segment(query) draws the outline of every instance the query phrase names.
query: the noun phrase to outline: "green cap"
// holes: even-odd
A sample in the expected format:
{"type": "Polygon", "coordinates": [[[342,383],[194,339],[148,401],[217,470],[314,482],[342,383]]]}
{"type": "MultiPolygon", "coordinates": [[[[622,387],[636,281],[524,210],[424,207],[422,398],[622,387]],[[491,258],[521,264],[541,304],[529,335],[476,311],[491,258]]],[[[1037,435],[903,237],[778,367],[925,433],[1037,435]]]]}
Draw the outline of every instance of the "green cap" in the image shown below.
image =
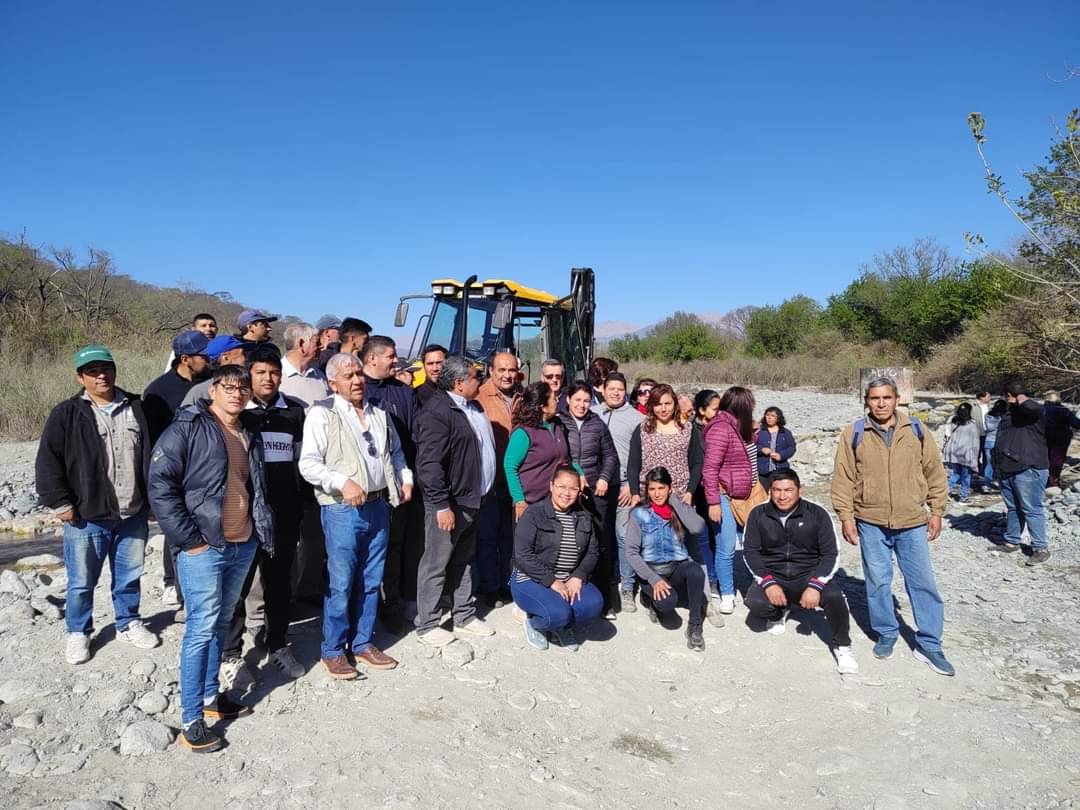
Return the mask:
{"type": "Polygon", "coordinates": [[[90,345],[77,350],[74,355],[74,363],[76,371],[93,362],[107,362],[115,365],[115,361],[111,353],[108,348],[102,345],[90,345]]]}

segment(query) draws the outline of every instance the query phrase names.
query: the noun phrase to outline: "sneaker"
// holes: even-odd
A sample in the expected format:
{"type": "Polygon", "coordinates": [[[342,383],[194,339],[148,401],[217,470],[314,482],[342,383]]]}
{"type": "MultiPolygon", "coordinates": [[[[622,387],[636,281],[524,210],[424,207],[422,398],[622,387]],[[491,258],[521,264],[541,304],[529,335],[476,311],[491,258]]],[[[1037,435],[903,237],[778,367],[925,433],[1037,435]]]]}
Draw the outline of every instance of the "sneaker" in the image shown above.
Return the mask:
{"type": "Polygon", "coordinates": [[[634,598],[634,594],[633,590],[624,590],[620,590],[621,612],[628,613],[634,613],[637,609],[634,598]]]}
{"type": "Polygon", "coordinates": [[[734,612],[735,604],[735,596],[732,594],[725,594],[720,597],[719,612],[725,614],[731,614],[734,612]]]}
{"type": "Polygon", "coordinates": [[[554,631],[555,638],[557,644],[568,651],[575,652],[579,650],[580,645],[572,628],[562,628],[554,631]]]}
{"type": "Polygon", "coordinates": [[[138,648],[146,650],[155,648],[159,643],[158,637],[146,629],[141,620],[136,619],[130,622],[124,630],[118,632],[118,636],[129,643],[138,648]]]}
{"type": "Polygon", "coordinates": [[[686,634],[688,648],[695,651],[704,651],[705,645],[701,624],[692,624],[688,623],[686,634]]]}
{"type": "Polygon", "coordinates": [[[876,658],[884,660],[892,657],[894,653],[894,648],[897,640],[896,637],[880,637],[874,645],[873,650],[873,654],[876,658]]]}
{"type": "Polygon", "coordinates": [[[548,649],[549,643],[545,633],[535,628],[530,620],[527,616],[523,624],[524,633],[527,643],[535,649],[543,651],[548,649]]]}
{"type": "Polygon", "coordinates": [[[161,600],[163,605],[167,607],[176,608],[180,607],[181,604],[176,586],[164,586],[161,600]]]}
{"type": "Polygon", "coordinates": [[[194,753],[208,753],[216,751],[222,748],[223,742],[219,736],[207,728],[204,720],[198,719],[182,730],[180,737],[181,744],[194,753]]]}
{"type": "Polygon", "coordinates": [[[955,669],[947,660],[942,651],[929,652],[917,647],[913,650],[913,657],[917,660],[927,664],[929,668],[938,674],[946,676],[955,676],[955,669]]]}
{"type": "Polygon", "coordinates": [[[443,647],[454,641],[454,634],[441,627],[437,626],[429,630],[422,633],[417,633],[417,638],[420,642],[433,647],[443,647]]]}
{"type": "Polygon", "coordinates": [[[723,628],[726,623],[720,611],[720,600],[718,596],[715,598],[709,598],[706,603],[705,609],[706,617],[712,626],[719,628],[723,628]]]}
{"type": "Polygon", "coordinates": [[[90,636],[83,633],[68,633],[65,648],[65,658],[68,664],[75,665],[81,664],[89,660],[90,656],[90,636]]]}
{"type": "Polygon", "coordinates": [[[720,599],[721,595],[718,583],[714,581],[709,583],[710,593],[710,598],[720,599]]]}
{"type": "Polygon", "coordinates": [[[602,618],[607,621],[617,621],[617,613],[612,607],[608,607],[604,609],[602,614],[602,618]]]}
{"type": "Polygon", "coordinates": [[[284,646],[270,654],[269,662],[289,678],[294,679],[302,677],[305,673],[305,668],[295,657],[292,652],[290,647],[284,646]]]}
{"type": "Polygon", "coordinates": [[[331,678],[338,680],[353,680],[361,677],[361,675],[349,662],[346,656],[341,655],[330,658],[321,658],[321,662],[324,667],[331,678]]]}
{"type": "Polygon", "coordinates": [[[1021,547],[1020,544],[1011,543],[1007,542],[1004,542],[998,545],[999,550],[1010,554],[1019,551],[1021,547]]]}
{"type": "Polygon", "coordinates": [[[526,612],[514,604],[511,613],[513,619],[518,623],[523,624],[527,618],[526,612]]]}
{"type": "Polygon", "coordinates": [[[222,690],[232,690],[242,693],[255,683],[255,679],[243,658],[234,657],[225,660],[221,663],[219,671],[219,678],[222,690]]]}
{"type": "Polygon", "coordinates": [[[786,626],[786,621],[790,614],[790,609],[784,609],[779,619],[767,622],[766,631],[771,634],[776,636],[781,635],[785,632],[786,626]]]}
{"type": "Polygon", "coordinates": [[[487,623],[483,620],[477,617],[473,617],[462,624],[454,626],[454,633],[471,636],[484,637],[488,637],[495,634],[495,630],[487,623]]]}
{"type": "Polygon", "coordinates": [[[1027,566],[1032,567],[1045,563],[1051,557],[1051,553],[1048,548],[1041,548],[1039,549],[1033,549],[1032,555],[1029,558],[1026,563],[1027,566]]]}
{"type": "Polygon", "coordinates": [[[842,675],[851,675],[858,674],[859,670],[857,662],[853,654],[850,646],[835,646],[834,653],[838,673],[842,675]]]}
{"type": "Polygon", "coordinates": [[[232,720],[250,715],[254,712],[250,706],[232,700],[226,694],[222,693],[216,697],[212,703],[204,705],[203,712],[204,716],[216,720],[232,720]]]}

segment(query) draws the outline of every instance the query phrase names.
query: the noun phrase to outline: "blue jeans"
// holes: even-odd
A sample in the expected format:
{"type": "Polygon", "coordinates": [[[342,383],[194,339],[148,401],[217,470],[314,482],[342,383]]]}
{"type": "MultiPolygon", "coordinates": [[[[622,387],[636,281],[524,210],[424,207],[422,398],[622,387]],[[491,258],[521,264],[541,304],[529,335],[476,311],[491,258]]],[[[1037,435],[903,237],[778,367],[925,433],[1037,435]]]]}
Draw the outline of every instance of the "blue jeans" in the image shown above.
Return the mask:
{"type": "Polygon", "coordinates": [[[324,599],[322,658],[333,658],[344,654],[347,646],[356,654],[366,651],[371,644],[389,537],[389,509],[387,500],[382,499],[356,507],[342,503],[321,507],[321,516],[325,539],[329,585],[324,599]]]}
{"type": "Polygon", "coordinates": [[[721,595],[735,595],[733,563],[738,537],[738,527],[731,509],[728,495],[721,495],[722,521],[718,523],[710,521],[715,537],[715,574],[721,595]]]}
{"type": "Polygon", "coordinates": [[[117,632],[124,631],[133,620],[139,619],[140,581],[143,570],[145,547],[148,535],[147,513],[143,513],[121,520],[83,521],[64,525],[64,560],[68,578],[66,610],[67,632],[89,634],[93,628],[93,594],[106,559],[109,563],[112,583],[111,590],[117,632]]]}
{"type": "Polygon", "coordinates": [[[927,652],[940,651],[944,619],[943,601],[938,592],[930,558],[926,525],[905,529],[891,529],[862,521],[857,521],[871,628],[882,638],[896,638],[899,634],[899,625],[894,606],[891,588],[893,573],[893,552],[901,569],[917,627],[916,639],[920,647],[927,652]]]}
{"type": "Polygon", "coordinates": [[[970,496],[970,486],[972,475],[972,469],[963,464],[951,463],[947,466],[949,467],[948,486],[950,491],[959,484],[959,498],[966,499],[970,496]]]}
{"type": "Polygon", "coordinates": [[[255,556],[257,541],[251,539],[243,543],[226,543],[220,550],[212,546],[199,553],[180,552],[178,559],[178,574],[183,584],[187,614],[180,655],[181,722],[185,727],[203,716],[204,700],[216,698],[220,688],[218,676],[223,646],[243,584],[255,556]]]}
{"type": "Polygon", "coordinates": [[[621,591],[633,591],[635,584],[635,573],[632,567],[628,562],[625,555],[625,542],[626,532],[631,512],[634,507],[628,506],[617,506],[615,517],[615,532],[617,544],[619,578],[621,591]]]}
{"type": "Polygon", "coordinates": [[[1001,478],[1001,494],[1007,508],[1007,523],[1004,538],[1006,542],[1019,545],[1026,525],[1033,549],[1047,549],[1045,508],[1043,501],[1049,473],[1047,469],[1028,469],[1019,473],[1001,478]]]}
{"type": "Polygon", "coordinates": [[[987,442],[984,446],[985,462],[982,474],[984,481],[988,484],[993,480],[994,476],[992,457],[993,449],[996,442],[987,442]]]}
{"type": "Polygon", "coordinates": [[[483,498],[479,513],[476,554],[472,563],[477,592],[483,594],[494,594],[508,586],[512,565],[514,531],[513,504],[506,486],[496,483],[492,490],[483,498]]]}
{"type": "Polygon", "coordinates": [[[511,581],[511,590],[516,605],[528,614],[534,628],[541,631],[558,630],[568,627],[585,625],[593,621],[601,614],[603,607],[603,598],[599,590],[590,583],[583,584],[580,593],[580,598],[572,604],[568,602],[557,592],[532,580],[517,583],[516,578],[511,581]]]}

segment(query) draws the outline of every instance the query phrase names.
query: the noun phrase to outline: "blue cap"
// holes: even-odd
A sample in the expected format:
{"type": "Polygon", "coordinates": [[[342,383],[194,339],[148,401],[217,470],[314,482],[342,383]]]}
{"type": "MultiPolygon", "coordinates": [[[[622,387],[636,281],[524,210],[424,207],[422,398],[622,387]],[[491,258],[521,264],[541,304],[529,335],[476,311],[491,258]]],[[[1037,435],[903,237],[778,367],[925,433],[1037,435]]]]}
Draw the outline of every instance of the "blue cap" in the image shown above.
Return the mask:
{"type": "Polygon", "coordinates": [[[244,343],[232,335],[220,335],[209,341],[206,351],[211,360],[216,362],[222,354],[233,349],[243,347],[244,343]]]}
{"type": "Polygon", "coordinates": [[[319,318],[315,325],[317,330],[321,331],[329,329],[339,329],[341,325],[341,319],[334,315],[330,314],[326,314],[319,318]]]}
{"type": "Polygon", "coordinates": [[[241,312],[238,318],[238,330],[242,333],[246,328],[250,324],[257,321],[275,322],[279,318],[254,309],[249,309],[241,312]]]}
{"type": "Polygon", "coordinates": [[[179,357],[183,355],[191,356],[198,355],[207,355],[209,340],[202,332],[194,330],[190,330],[177,335],[172,342],[172,349],[175,356],[179,357]]]}

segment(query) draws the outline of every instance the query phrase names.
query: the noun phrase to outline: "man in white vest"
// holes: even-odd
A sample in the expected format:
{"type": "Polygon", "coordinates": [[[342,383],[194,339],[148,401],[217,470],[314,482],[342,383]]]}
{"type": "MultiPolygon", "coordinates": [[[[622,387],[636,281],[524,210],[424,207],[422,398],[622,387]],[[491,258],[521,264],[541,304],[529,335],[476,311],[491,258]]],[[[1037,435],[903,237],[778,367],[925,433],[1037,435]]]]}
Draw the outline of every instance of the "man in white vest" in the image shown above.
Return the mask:
{"type": "Polygon", "coordinates": [[[373,669],[394,669],[398,662],[374,646],[372,639],[388,542],[390,508],[411,500],[414,476],[407,466],[397,433],[385,411],[365,401],[365,381],[359,360],[352,354],[339,353],[328,361],[326,372],[334,397],[314,404],[306,416],[299,471],[314,487],[320,507],[328,561],[329,587],[324,603],[321,662],[332,678],[353,679],[360,676],[347,656],[350,651],[355,662],[373,669]]]}

